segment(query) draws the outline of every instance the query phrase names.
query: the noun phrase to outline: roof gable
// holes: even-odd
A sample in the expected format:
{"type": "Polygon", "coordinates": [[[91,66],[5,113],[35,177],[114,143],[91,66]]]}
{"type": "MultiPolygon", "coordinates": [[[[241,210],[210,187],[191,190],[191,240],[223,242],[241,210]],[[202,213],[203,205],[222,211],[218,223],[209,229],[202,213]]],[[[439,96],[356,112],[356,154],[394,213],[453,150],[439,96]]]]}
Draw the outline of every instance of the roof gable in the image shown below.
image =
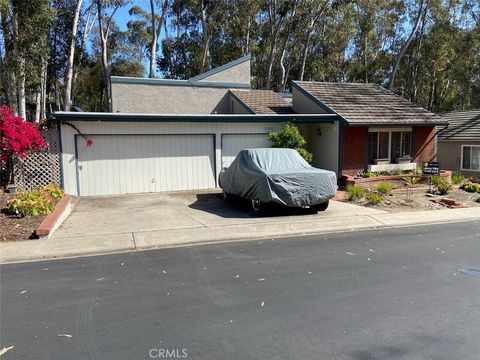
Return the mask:
{"type": "Polygon", "coordinates": [[[426,124],[430,125],[443,124],[447,124],[440,117],[410,102],[378,85],[373,84],[355,83],[336,83],[314,82],[294,81],[293,85],[316,100],[319,106],[337,114],[345,120],[349,125],[421,125],[426,124]]]}
{"type": "Polygon", "coordinates": [[[479,110],[457,111],[440,114],[443,118],[449,122],[449,127],[439,134],[439,140],[450,140],[454,141],[463,140],[471,140],[480,141],[480,108],[479,110]]]}
{"type": "Polygon", "coordinates": [[[230,93],[245,107],[255,114],[293,114],[292,104],[271,90],[230,90],[230,93]]]}

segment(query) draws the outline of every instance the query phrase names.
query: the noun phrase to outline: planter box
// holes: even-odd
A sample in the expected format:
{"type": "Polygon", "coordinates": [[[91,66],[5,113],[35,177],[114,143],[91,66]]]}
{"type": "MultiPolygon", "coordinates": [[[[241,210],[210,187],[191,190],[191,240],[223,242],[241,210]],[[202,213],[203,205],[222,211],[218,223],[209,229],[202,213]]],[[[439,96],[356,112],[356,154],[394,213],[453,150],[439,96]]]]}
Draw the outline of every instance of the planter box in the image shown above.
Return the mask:
{"type": "Polygon", "coordinates": [[[55,206],[55,208],[53,212],[47,215],[35,231],[36,235],[40,238],[49,238],[53,235],[54,231],[58,228],[69,215],[71,213],[73,206],[71,197],[69,195],[65,195],[55,206]]]}
{"type": "MultiPolygon", "coordinates": [[[[408,177],[413,177],[420,178],[419,184],[429,185],[429,177],[421,175],[407,175],[403,175],[387,176],[380,176],[368,178],[354,178],[353,176],[347,175],[342,176],[342,184],[347,185],[360,185],[369,188],[375,188],[378,182],[384,181],[403,186],[405,181],[404,182],[403,178],[408,177]]],[[[441,170],[440,175],[441,177],[446,178],[450,183],[452,171],[441,170]]]]}
{"type": "Polygon", "coordinates": [[[397,164],[410,164],[412,161],[412,159],[410,158],[397,158],[395,159],[397,164]]]}
{"type": "Polygon", "coordinates": [[[388,159],[374,159],[374,164],[377,165],[386,165],[390,163],[390,160],[388,159]]]}

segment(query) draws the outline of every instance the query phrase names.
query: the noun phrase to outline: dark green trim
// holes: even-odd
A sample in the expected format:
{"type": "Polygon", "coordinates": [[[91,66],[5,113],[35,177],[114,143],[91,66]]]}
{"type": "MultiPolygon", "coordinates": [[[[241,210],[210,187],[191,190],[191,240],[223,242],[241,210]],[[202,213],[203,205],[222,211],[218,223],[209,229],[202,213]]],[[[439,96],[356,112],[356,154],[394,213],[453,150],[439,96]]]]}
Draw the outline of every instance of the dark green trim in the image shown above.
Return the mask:
{"type": "Polygon", "coordinates": [[[342,178],[343,172],[343,126],[340,122],[338,125],[339,127],[339,131],[338,154],[339,158],[338,159],[338,177],[337,181],[338,181],[342,178]]]}
{"type": "Polygon", "coordinates": [[[243,100],[230,90],[229,89],[229,94],[242,106],[243,106],[244,109],[251,114],[256,114],[254,110],[246,104],[243,100]]]}
{"type": "Polygon", "coordinates": [[[190,80],[175,80],[167,79],[145,78],[125,77],[111,76],[111,84],[138,84],[143,85],[166,86],[176,86],[197,87],[220,88],[236,88],[249,89],[251,88],[250,84],[245,83],[223,82],[190,82],[190,80]]]}
{"type": "Polygon", "coordinates": [[[189,122],[194,123],[203,122],[207,123],[230,122],[259,123],[257,122],[281,122],[304,123],[316,123],[323,122],[332,123],[338,120],[338,116],[334,114],[279,114],[273,115],[239,114],[207,114],[203,115],[197,114],[192,115],[178,114],[161,115],[157,114],[141,114],[119,113],[104,113],[82,112],[56,112],[51,115],[56,121],[84,121],[127,122],[189,122]]]}
{"type": "Polygon", "coordinates": [[[250,55],[246,55],[246,56],[230,62],[221,66],[215,68],[211,70],[205,72],[189,79],[188,82],[192,83],[196,83],[201,80],[209,77],[231,68],[247,61],[251,61],[251,57],[250,55]]]}
{"type": "Polygon", "coordinates": [[[292,86],[294,87],[309,99],[325,111],[330,114],[334,114],[337,115],[341,123],[348,126],[349,122],[344,117],[337,113],[332,109],[315,96],[305,89],[300,85],[294,81],[292,81],[292,86]]]}

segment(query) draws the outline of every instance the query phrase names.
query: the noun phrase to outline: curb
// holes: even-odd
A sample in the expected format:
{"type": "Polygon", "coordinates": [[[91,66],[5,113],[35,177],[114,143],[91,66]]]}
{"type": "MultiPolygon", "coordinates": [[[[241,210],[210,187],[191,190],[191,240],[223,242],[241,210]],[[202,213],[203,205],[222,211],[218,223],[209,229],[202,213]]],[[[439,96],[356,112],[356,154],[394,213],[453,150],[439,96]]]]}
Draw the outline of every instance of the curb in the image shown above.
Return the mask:
{"type": "Polygon", "coordinates": [[[37,228],[34,233],[41,239],[44,238],[50,238],[53,234],[63,222],[70,214],[73,208],[71,196],[65,195],[55,206],[55,208],[53,212],[47,215],[37,228]]]}

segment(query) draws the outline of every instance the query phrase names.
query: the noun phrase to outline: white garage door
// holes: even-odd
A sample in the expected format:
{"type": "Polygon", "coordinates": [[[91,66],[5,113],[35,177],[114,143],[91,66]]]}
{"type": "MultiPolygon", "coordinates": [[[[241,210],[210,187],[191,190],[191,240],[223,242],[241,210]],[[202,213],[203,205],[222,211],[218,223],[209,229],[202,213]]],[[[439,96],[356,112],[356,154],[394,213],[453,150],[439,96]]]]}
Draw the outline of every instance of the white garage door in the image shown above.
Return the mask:
{"type": "Polygon", "coordinates": [[[264,148],[271,147],[271,143],[268,139],[268,134],[230,134],[226,135],[222,135],[222,167],[228,167],[233,161],[237,155],[239,151],[244,149],[255,148],[264,148]]]}
{"type": "Polygon", "coordinates": [[[99,135],[91,137],[94,143],[91,147],[87,147],[83,138],[77,137],[79,196],[156,192],[215,188],[214,151],[214,135],[99,135]]]}

